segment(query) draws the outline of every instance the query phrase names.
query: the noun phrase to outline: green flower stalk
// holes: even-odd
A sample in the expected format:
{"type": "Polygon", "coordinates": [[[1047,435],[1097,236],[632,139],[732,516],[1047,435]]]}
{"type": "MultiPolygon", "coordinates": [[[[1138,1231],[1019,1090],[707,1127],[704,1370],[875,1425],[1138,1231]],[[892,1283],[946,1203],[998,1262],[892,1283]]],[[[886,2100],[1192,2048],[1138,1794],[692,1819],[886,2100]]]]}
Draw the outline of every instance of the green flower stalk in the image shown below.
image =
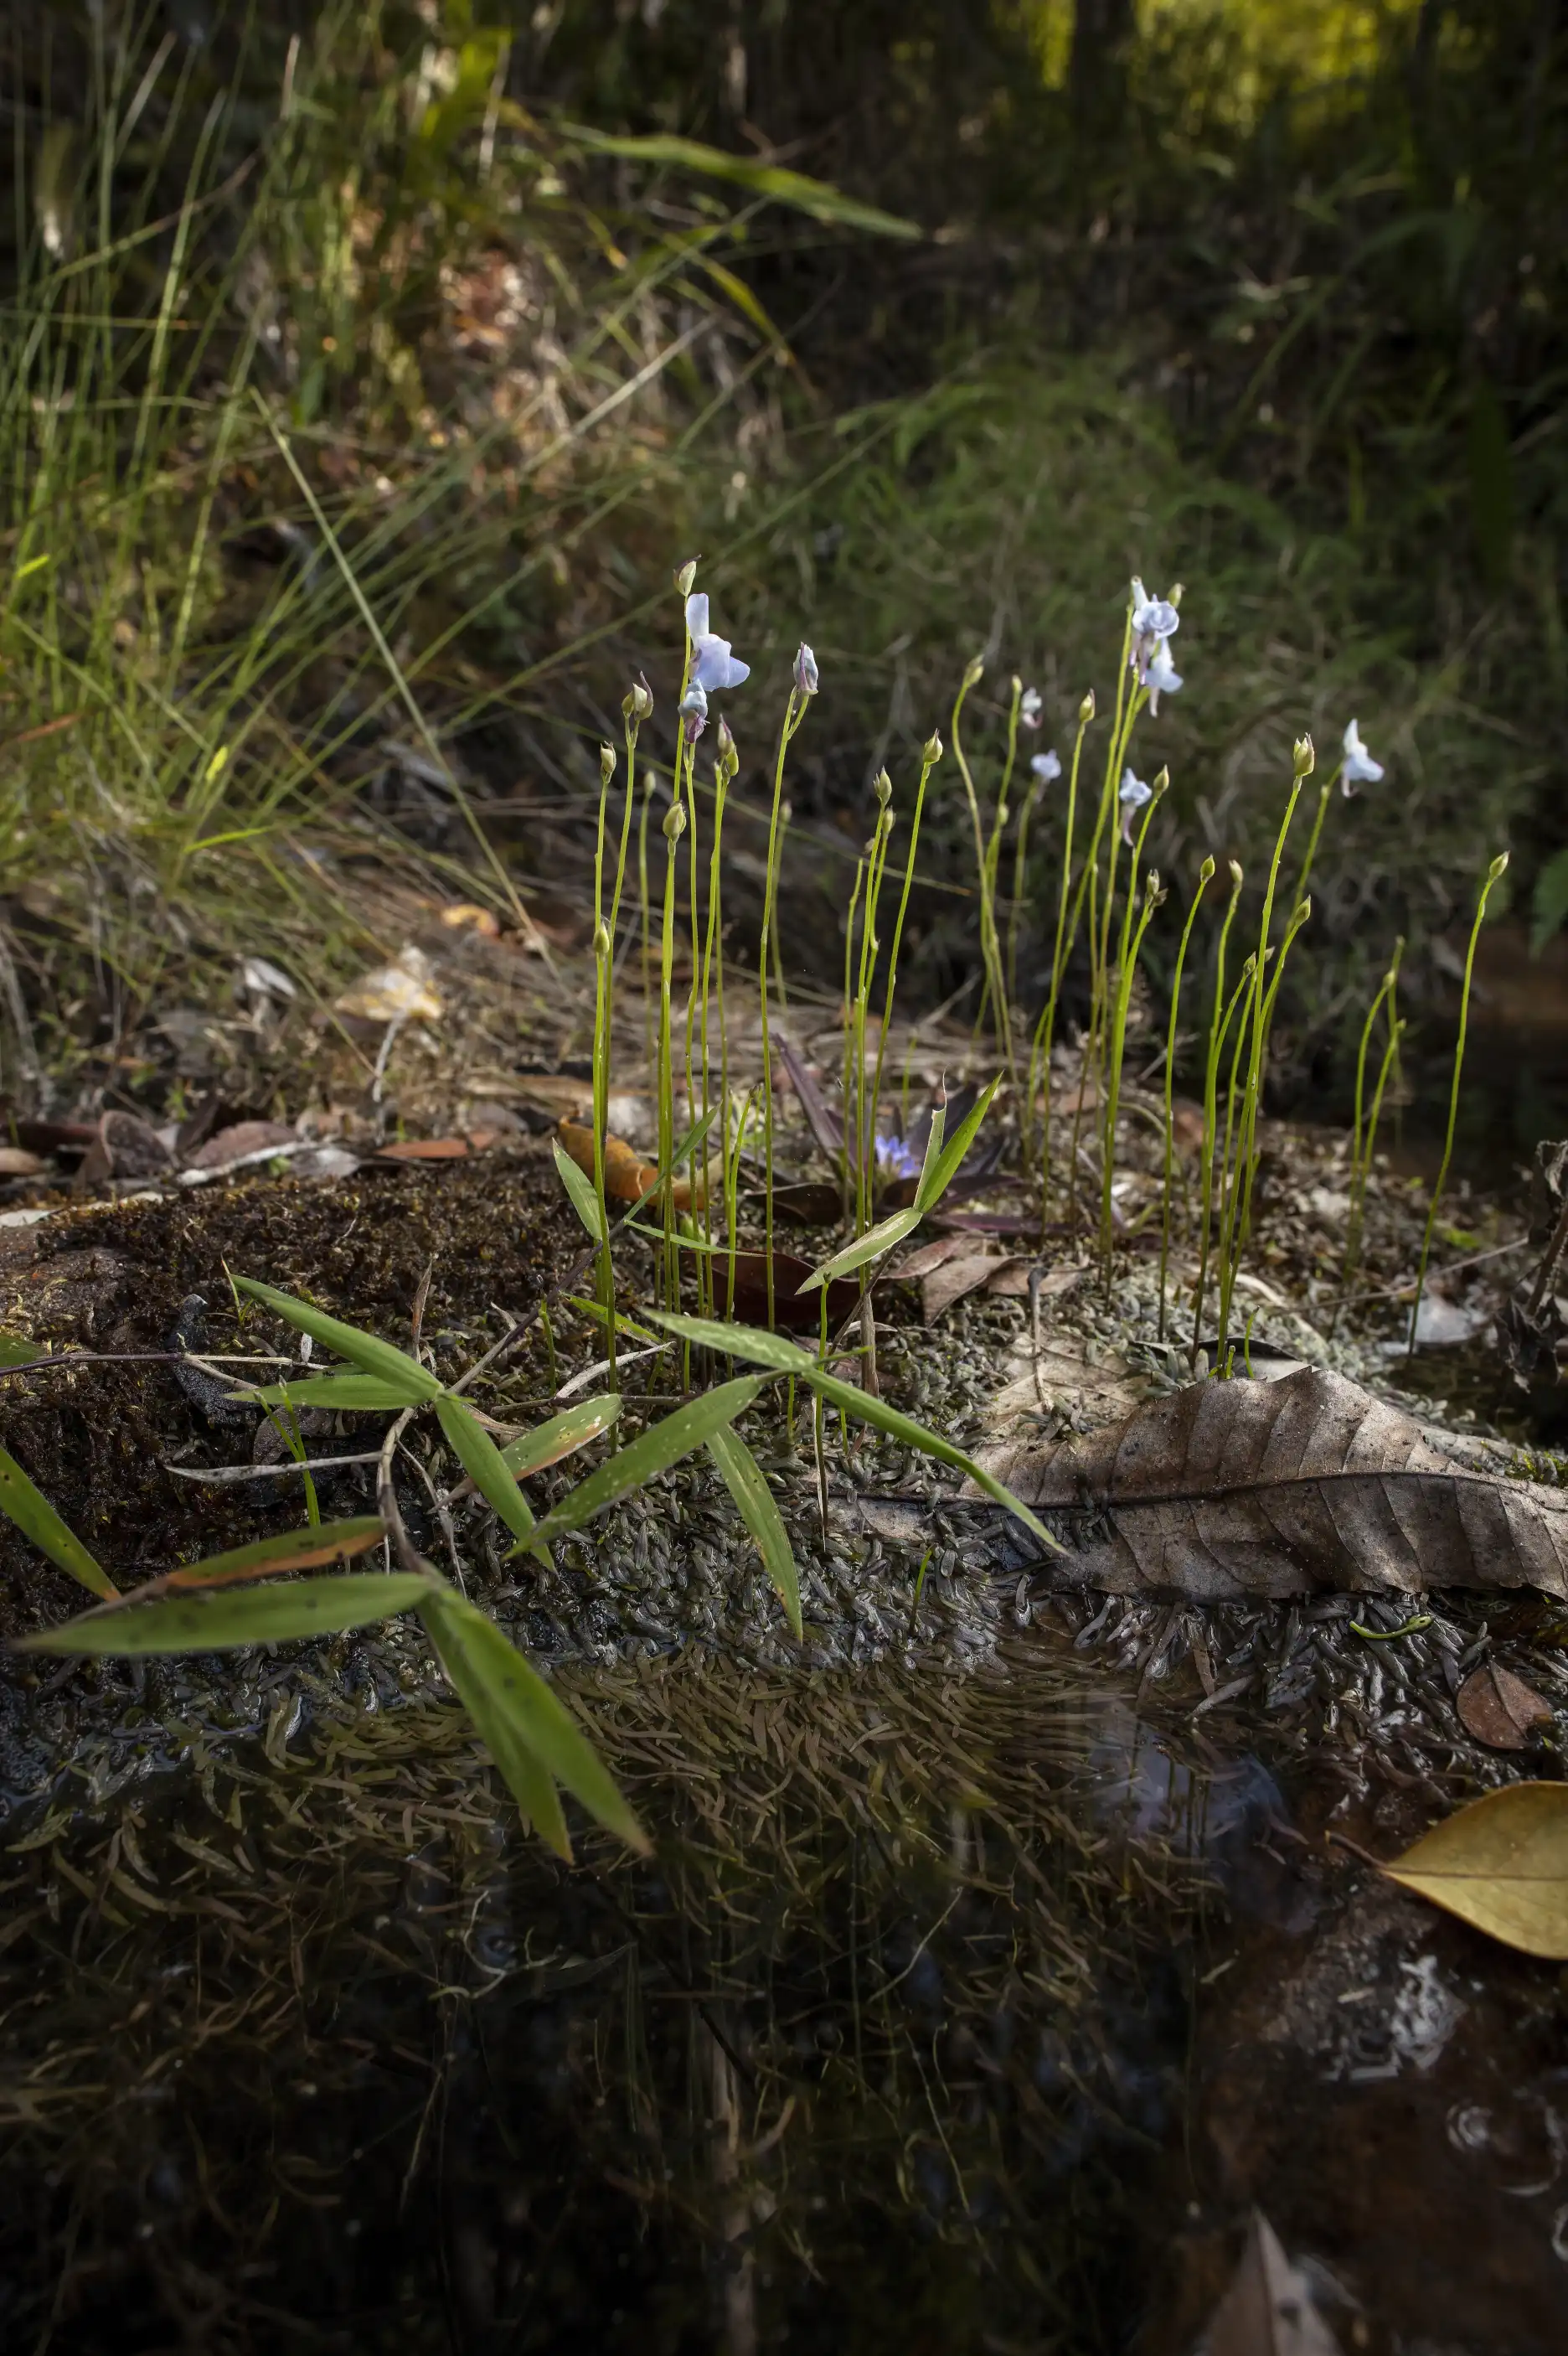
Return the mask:
{"type": "MultiPolygon", "coordinates": [[[[897,919],[893,932],[872,1094],[873,1104],[880,1104],[883,1070],[897,981],[898,961],[914,874],[921,823],[927,786],[933,769],[943,755],[944,746],[939,734],[933,732],[923,747],[922,763],[897,919]]],[[[906,1056],[905,1074],[905,1099],[907,1108],[908,1061],[906,1056]]]]}
{"type": "Polygon", "coordinates": [[[1403,936],[1397,939],[1391,964],[1371,1001],[1360,1034],[1355,1082],[1352,1145],[1350,1205],[1339,1297],[1328,1330],[1331,1336],[1345,1308],[1360,1261],[1366,1187],[1371,1170],[1383,1095],[1404,1025],[1397,1017],[1396,998],[1398,968],[1404,945],[1403,936]],[[1371,1034],[1380,1011],[1386,1009],[1387,1034],[1371,1108],[1363,1130],[1365,1073],[1371,1034]]]}
{"type": "Polygon", "coordinates": [[[1051,1059],[1061,983],[1079,921],[1075,908],[1072,934],[1067,931],[1067,923],[1079,776],[1084,737],[1095,715],[1095,700],[1092,690],[1081,701],[1071,768],[1050,992],[1036,1028],[1030,1054],[1028,1111],[1032,1111],[1038,1084],[1040,1096],[1041,1226],[1042,1242],[1049,1217],[1051,1059]]]}
{"type": "Polygon", "coordinates": [[[1206,857],[1200,871],[1199,882],[1186,917],[1173,977],[1166,1055],[1164,1121],[1164,1155],[1159,1290],[1158,1339],[1165,1341],[1168,1317],[1168,1281],[1174,1145],[1174,1072],[1179,1018],[1184,968],[1189,942],[1203,895],[1216,871],[1214,858],[1206,857]]]}
{"type": "MultiPolygon", "coordinates": [[[[1229,862],[1232,889],[1218,938],[1215,977],[1205,1064],[1204,1096],[1204,1126],[1200,1178],[1200,1266],[1194,1290],[1194,1327],[1190,1357],[1192,1370],[1196,1372],[1211,1247],[1213,1198],[1213,1168],[1217,1115],[1217,1073],[1224,1035],[1234,1010],[1234,998],[1227,1007],[1224,993],[1227,945],[1243,883],[1242,867],[1233,860],[1229,862]]],[[[1250,965],[1237,991],[1250,980],[1250,965]]]]}
{"type": "Polygon", "coordinates": [[[598,809],[594,866],[594,948],[596,987],[592,1071],[592,1097],[593,1177],[601,1240],[598,1265],[599,1296],[605,1318],[611,1388],[616,1386],[613,1265],[610,1241],[604,1165],[608,1120],[613,955],[612,928],[604,923],[603,909],[603,872],[608,793],[616,765],[615,750],[606,743],[600,747],[601,791],[598,809]]]}
{"type": "Polygon", "coordinates": [[[667,856],[661,941],[656,1087],[658,1158],[661,1184],[660,1199],[664,1237],[664,1297],[667,1307],[679,1309],[679,1259],[674,1199],[675,1173],[672,1165],[675,1141],[672,1053],[672,987],[675,929],[677,849],[687,821],[684,807],[678,798],[673,800],[663,822],[667,856]]]}
{"type": "Polygon", "coordinates": [[[1123,950],[1111,1031],[1104,1151],[1102,1177],[1102,1245],[1104,1286],[1109,1295],[1114,1240],[1113,1215],[1114,1147],[1126,1023],[1135,972],[1145,937],[1153,915],[1165,899],[1157,871],[1149,870],[1145,881],[1142,909],[1129,947],[1123,950]]]}
{"type": "Polygon", "coordinates": [[[768,1323],[773,1320],[773,1162],[774,1119],[768,986],[770,952],[776,905],[781,843],[781,814],[785,761],[790,742],[804,720],[811,695],[816,691],[818,672],[810,649],[803,645],[797,656],[794,679],[781,727],[775,759],[759,962],[763,1098],[764,1218],[768,1323]]]}
{"type": "Polygon", "coordinates": [[[1477,947],[1490,893],[1509,867],[1509,853],[1503,852],[1492,862],[1479,894],[1468,943],[1463,980],[1459,1022],[1454,1057],[1445,1150],[1431,1196],[1424,1234],[1407,1343],[1407,1356],[1413,1356],[1420,1307],[1435,1225],[1452,1156],[1467,1030],[1467,1018],[1477,947]]]}
{"type": "Polygon", "coordinates": [[[976,656],[966,667],[952,712],[949,730],[972,821],[979,896],[982,961],[984,979],[981,1001],[982,1018],[987,999],[993,1003],[1006,1066],[1015,1098],[1017,1094],[1016,1063],[999,937],[996,926],[992,867],[976,790],[961,737],[962,712],[968,692],[984,674],[984,661],[976,656]]]}

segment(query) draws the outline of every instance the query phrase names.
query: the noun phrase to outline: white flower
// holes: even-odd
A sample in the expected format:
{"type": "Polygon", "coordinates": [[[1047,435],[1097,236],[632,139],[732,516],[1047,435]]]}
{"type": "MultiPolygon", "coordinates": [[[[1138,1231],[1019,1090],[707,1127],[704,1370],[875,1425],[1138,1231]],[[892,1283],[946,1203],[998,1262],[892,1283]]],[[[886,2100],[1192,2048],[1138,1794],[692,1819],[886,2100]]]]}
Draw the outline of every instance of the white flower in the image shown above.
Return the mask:
{"type": "Polygon", "coordinates": [[[1019,705],[1019,720],[1022,726],[1029,729],[1037,729],[1041,725],[1042,696],[1038,689],[1031,687],[1023,691],[1019,705]]]}
{"type": "Polygon", "coordinates": [[[1179,626],[1179,616],[1177,606],[1168,600],[1149,596],[1140,579],[1135,576],[1131,584],[1133,610],[1131,619],[1132,635],[1135,641],[1162,639],[1172,636],[1179,626]]]}
{"type": "Polygon", "coordinates": [[[1060,779],[1062,773],[1062,766],[1056,750],[1052,749],[1034,755],[1030,760],[1029,767],[1034,776],[1045,785],[1060,779]]]}
{"type": "Polygon", "coordinates": [[[1118,797],[1123,811],[1123,839],[1131,844],[1133,837],[1133,820],[1136,812],[1153,798],[1152,788],[1135,775],[1129,766],[1124,773],[1118,797]]]}
{"type": "Polygon", "coordinates": [[[732,657],[731,643],[709,632],[709,600],[705,592],[689,594],[686,602],[686,625],[692,642],[691,685],[709,693],[739,686],[750,676],[750,666],[732,657]]]}
{"type": "Polygon", "coordinates": [[[818,691],[819,682],[818,669],[813,648],[803,641],[798,649],[794,670],[794,682],[797,691],[805,695],[814,695],[818,691]]]}
{"type": "Polygon", "coordinates": [[[1341,786],[1343,796],[1350,798],[1359,785],[1381,782],[1385,773],[1383,766],[1371,757],[1360,739],[1357,719],[1353,718],[1344,731],[1341,786]]]}
{"type": "Polygon", "coordinates": [[[1173,694],[1180,691],[1184,679],[1175,670],[1167,639],[1160,637],[1156,640],[1142,672],[1143,682],[1149,691],[1151,715],[1157,716],[1160,694],[1173,694]]]}

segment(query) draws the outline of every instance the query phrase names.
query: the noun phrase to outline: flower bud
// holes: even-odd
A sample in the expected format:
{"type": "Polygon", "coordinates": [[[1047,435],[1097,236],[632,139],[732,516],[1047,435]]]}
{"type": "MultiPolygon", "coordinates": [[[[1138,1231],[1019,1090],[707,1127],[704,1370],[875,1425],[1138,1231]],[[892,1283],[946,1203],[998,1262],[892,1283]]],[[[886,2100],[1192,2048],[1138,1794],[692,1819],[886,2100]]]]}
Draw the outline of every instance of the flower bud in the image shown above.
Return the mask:
{"type": "Polygon", "coordinates": [[[700,683],[694,680],[688,688],[678,705],[679,713],[687,719],[695,718],[706,723],[709,708],[707,691],[700,683]]]}
{"type": "Polygon", "coordinates": [[[1488,870],[1488,882],[1494,884],[1499,880],[1508,868],[1509,862],[1509,852],[1504,851],[1492,861],[1488,870]]]}
{"type": "Polygon", "coordinates": [[[720,716],[716,728],[716,759],[718,763],[726,766],[737,761],[735,742],[726,719],[720,716]]]}
{"type": "Polygon", "coordinates": [[[1162,797],[1168,788],[1170,781],[1168,768],[1163,766],[1152,781],[1152,797],[1157,800],[1162,797]]]}
{"type": "Polygon", "coordinates": [[[1168,590],[1168,604],[1179,610],[1183,594],[1184,584],[1178,582],[1168,590]]]}
{"type": "Polygon", "coordinates": [[[677,593],[683,599],[691,594],[697,569],[697,560],[691,560],[683,564],[676,573],[674,578],[677,593]]]}
{"type": "Polygon", "coordinates": [[[817,664],[813,651],[809,645],[802,641],[799,647],[794,668],[794,683],[797,691],[807,696],[816,694],[818,691],[819,681],[817,664]]]}
{"type": "Polygon", "coordinates": [[[614,750],[608,743],[603,743],[600,747],[600,768],[602,786],[607,787],[613,776],[616,764],[616,755],[614,750]]]}
{"type": "Polygon", "coordinates": [[[1205,887],[1212,879],[1216,871],[1216,863],[1211,854],[1205,857],[1200,871],[1200,884],[1205,887]]]}
{"type": "Polygon", "coordinates": [[[611,935],[607,925],[601,916],[595,927],[593,944],[596,958],[603,960],[609,957],[611,949],[611,935]]]}
{"type": "Polygon", "coordinates": [[[996,819],[996,824],[998,830],[1005,828],[1008,824],[1010,813],[1008,805],[1004,801],[998,804],[996,819]]]}
{"type": "Polygon", "coordinates": [[[671,804],[663,822],[663,831],[665,838],[672,846],[677,841],[684,831],[686,824],[686,813],[682,804],[677,799],[671,804]]]}
{"type": "Polygon", "coordinates": [[[1316,758],[1313,742],[1309,734],[1305,734],[1296,741],[1293,750],[1293,762],[1294,775],[1296,779],[1303,779],[1313,773],[1316,758]]]}
{"type": "Polygon", "coordinates": [[[1078,712],[1079,725],[1086,727],[1095,717],[1096,707],[1094,691],[1091,688],[1083,696],[1081,701],[1078,712]]]}
{"type": "Polygon", "coordinates": [[[645,769],[643,783],[644,801],[650,800],[658,784],[657,773],[651,767],[645,769]]]}
{"type": "Polygon", "coordinates": [[[1151,868],[1146,873],[1145,884],[1146,898],[1152,899],[1160,894],[1160,875],[1157,870],[1151,868]]]}
{"type": "Polygon", "coordinates": [[[983,657],[977,655],[972,659],[965,668],[963,682],[965,691],[977,683],[984,674],[985,665],[983,657]]]}
{"type": "Polygon", "coordinates": [[[1298,929],[1309,921],[1312,911],[1312,902],[1309,894],[1299,903],[1293,913],[1291,928],[1295,930],[1298,929]]]}
{"type": "Polygon", "coordinates": [[[654,708],[654,699],[645,676],[640,674],[623,700],[622,710],[624,718],[640,723],[651,717],[654,708]]]}
{"type": "Polygon", "coordinates": [[[786,799],[781,806],[780,815],[781,828],[787,828],[793,819],[793,804],[786,799]]]}
{"type": "Polygon", "coordinates": [[[923,744],[922,756],[923,765],[928,768],[934,766],[944,756],[944,744],[938,732],[933,731],[923,744]]]}
{"type": "Polygon", "coordinates": [[[878,772],[874,780],[872,789],[879,805],[885,809],[891,798],[892,788],[891,777],[884,767],[878,772]]]}
{"type": "Polygon", "coordinates": [[[1237,861],[1232,859],[1228,863],[1233,889],[1239,893],[1243,886],[1243,869],[1237,861]]]}

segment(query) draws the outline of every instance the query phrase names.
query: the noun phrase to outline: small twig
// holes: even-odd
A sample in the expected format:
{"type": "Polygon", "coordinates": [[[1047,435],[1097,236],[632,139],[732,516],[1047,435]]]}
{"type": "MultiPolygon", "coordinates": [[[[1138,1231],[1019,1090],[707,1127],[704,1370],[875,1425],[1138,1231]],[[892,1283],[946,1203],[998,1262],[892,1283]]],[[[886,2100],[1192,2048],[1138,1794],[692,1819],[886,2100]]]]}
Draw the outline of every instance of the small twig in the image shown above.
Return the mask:
{"type": "Polygon", "coordinates": [[[1362,1862],[1380,1871],[1384,1870],[1384,1862],[1349,1837],[1331,1826],[1325,1829],[1325,1841],[1345,1849],[1362,1862]]]}
{"type": "Polygon", "coordinates": [[[1538,1312],[1549,1281],[1568,1238],[1568,1194],[1565,1194],[1563,1209],[1549,1242],[1530,1297],[1527,1313],[1533,1318],[1538,1312]]]}
{"type": "Polygon", "coordinates": [[[454,1579],[460,1591],[466,1594],[458,1550],[454,1526],[445,1499],[440,1494],[427,1469],[412,1450],[406,1447],[401,1451],[403,1459],[413,1465],[425,1485],[442,1529],[453,1565],[454,1579]]]}
{"type": "Polygon", "coordinates": [[[379,1454],[377,1487],[377,1509],[387,1525],[393,1551],[402,1569],[426,1576],[426,1567],[410,1536],[396,1496],[393,1472],[395,1457],[403,1434],[418,1410],[414,1406],[402,1409],[387,1430],[379,1454]]]}
{"type": "Polygon", "coordinates": [[[199,1470],[183,1467],[161,1459],[163,1469],[176,1477],[211,1485],[239,1484],[252,1480],[271,1479],[292,1472],[304,1472],[379,1462],[380,1451],[298,1461],[289,1458],[272,1464],[226,1467],[213,1470],[199,1470]]]}

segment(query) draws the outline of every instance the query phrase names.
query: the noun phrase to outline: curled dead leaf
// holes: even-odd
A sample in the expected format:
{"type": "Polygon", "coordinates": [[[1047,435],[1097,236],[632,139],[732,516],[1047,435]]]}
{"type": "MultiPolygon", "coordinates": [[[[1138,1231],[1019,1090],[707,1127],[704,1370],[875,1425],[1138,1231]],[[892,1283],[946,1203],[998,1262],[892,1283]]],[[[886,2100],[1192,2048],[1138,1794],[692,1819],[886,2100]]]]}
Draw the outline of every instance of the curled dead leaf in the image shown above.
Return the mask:
{"type": "Polygon", "coordinates": [[[446,905],[441,911],[441,921],[443,926],[455,931],[469,931],[482,937],[493,940],[499,938],[499,922],[492,911],[474,904],[458,903],[446,905]]]}
{"type": "Polygon", "coordinates": [[[1552,1723],[1553,1710],[1544,1697],[1510,1671],[1489,1663],[1477,1669],[1460,1687],[1455,1700],[1457,1713],[1467,1730],[1478,1741],[1496,1750],[1520,1751],[1527,1749],[1531,1728],[1552,1723]]]}
{"type": "MultiPolygon", "coordinates": [[[[635,1203],[658,1185],[659,1171],[620,1137],[607,1133],[604,1154],[605,1194],[608,1199],[622,1203],[635,1203]]],[[[562,1149],[591,1179],[595,1175],[594,1141],[592,1130],[563,1119],[558,1131],[562,1149]]],[[[717,1191],[721,1182],[721,1170],[716,1159],[708,1171],[698,1175],[695,1190],[688,1176],[676,1177],[670,1193],[677,1210],[690,1210],[694,1200],[700,1208],[705,1199],[705,1185],[710,1183],[717,1191]]]]}
{"type": "Polygon", "coordinates": [[[1385,1875],[1509,1945],[1548,1960],[1568,1960],[1568,1785],[1556,1781],[1511,1784],[1484,1795],[1426,1833],[1393,1863],[1381,1868],[1385,1875]]]}

